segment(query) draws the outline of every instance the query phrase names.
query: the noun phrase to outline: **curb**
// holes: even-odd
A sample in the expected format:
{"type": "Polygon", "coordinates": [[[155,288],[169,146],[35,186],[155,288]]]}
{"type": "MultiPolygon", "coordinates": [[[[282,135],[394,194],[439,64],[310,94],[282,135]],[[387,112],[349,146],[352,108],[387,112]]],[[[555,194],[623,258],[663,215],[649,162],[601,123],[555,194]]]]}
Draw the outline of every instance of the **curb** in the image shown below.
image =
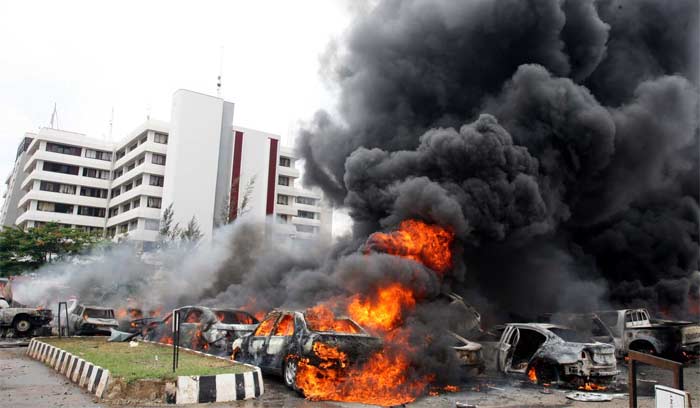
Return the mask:
{"type": "Polygon", "coordinates": [[[67,377],[70,381],[99,398],[101,398],[108,386],[111,378],[109,371],[101,367],[95,365],[64,350],[35,339],[32,339],[26,351],[26,355],[49,366],[59,373],[67,377]]]}
{"type": "MultiPolygon", "coordinates": [[[[252,399],[259,397],[264,393],[264,385],[260,368],[250,364],[235,362],[251,369],[250,372],[235,374],[223,374],[208,376],[178,376],[176,383],[177,390],[175,404],[186,404],[230,401],[252,399]]],[[[230,362],[230,359],[201,352],[184,347],[179,348],[209,358],[215,358],[230,362]]],[[[142,342],[167,347],[172,347],[172,345],[146,340],[139,340],[142,342]]]]}

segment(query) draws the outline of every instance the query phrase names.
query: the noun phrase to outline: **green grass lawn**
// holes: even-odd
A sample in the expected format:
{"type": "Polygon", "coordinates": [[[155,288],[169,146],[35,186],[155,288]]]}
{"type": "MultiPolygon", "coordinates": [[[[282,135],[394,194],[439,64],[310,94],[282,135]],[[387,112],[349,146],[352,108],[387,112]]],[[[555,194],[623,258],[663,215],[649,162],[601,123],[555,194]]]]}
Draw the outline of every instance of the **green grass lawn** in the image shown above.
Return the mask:
{"type": "Polygon", "coordinates": [[[122,378],[128,382],[146,378],[167,379],[173,379],[177,376],[188,375],[212,375],[228,373],[242,373],[252,370],[243,365],[216,358],[210,358],[191,353],[181,349],[178,368],[176,373],[172,373],[172,348],[170,347],[139,342],[137,347],[129,347],[129,342],[119,342],[111,343],[106,341],[106,337],[97,337],[93,338],[49,338],[42,341],[63,349],[92,363],[109,370],[112,376],[122,378]]]}

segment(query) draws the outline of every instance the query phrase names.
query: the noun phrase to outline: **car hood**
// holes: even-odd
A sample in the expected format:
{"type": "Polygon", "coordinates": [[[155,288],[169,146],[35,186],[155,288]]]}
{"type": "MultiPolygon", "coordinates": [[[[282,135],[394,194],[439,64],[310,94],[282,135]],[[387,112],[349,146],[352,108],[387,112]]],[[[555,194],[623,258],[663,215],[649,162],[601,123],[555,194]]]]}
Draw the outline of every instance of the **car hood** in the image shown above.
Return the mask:
{"type": "Polygon", "coordinates": [[[118,326],[118,322],[114,319],[92,318],[88,317],[90,318],[84,319],[85,323],[104,326],[118,326]]]}

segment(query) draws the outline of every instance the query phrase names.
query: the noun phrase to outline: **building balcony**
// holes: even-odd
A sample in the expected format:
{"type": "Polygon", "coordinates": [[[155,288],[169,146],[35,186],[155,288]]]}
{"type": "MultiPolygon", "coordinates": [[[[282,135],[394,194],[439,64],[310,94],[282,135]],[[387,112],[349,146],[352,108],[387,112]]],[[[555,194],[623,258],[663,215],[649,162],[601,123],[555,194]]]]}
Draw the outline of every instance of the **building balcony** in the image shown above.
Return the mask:
{"type": "Polygon", "coordinates": [[[307,211],[309,212],[320,213],[322,209],[320,206],[318,206],[303,204],[298,203],[294,202],[294,208],[297,210],[307,211]]]}
{"type": "Polygon", "coordinates": [[[133,199],[138,196],[142,195],[156,197],[162,197],[162,187],[146,185],[142,183],[140,186],[134,187],[130,190],[126,192],[122,193],[118,196],[110,199],[108,205],[111,207],[122,204],[133,199]]]}
{"type": "Polygon", "coordinates": [[[115,226],[130,220],[137,218],[143,218],[160,219],[161,209],[151,208],[147,207],[145,203],[141,206],[123,213],[117,214],[116,216],[108,218],[106,226],[109,227],[115,226]]]}
{"type": "Polygon", "coordinates": [[[117,169],[137,157],[142,153],[147,152],[153,152],[166,155],[167,151],[167,144],[156,143],[150,139],[142,144],[137,146],[135,149],[126,154],[121,158],[117,160],[114,164],[114,169],[117,169]]]}
{"type": "Polygon", "coordinates": [[[289,167],[281,166],[277,165],[278,175],[287,176],[296,179],[300,177],[300,171],[293,167],[289,167]]]}
{"type": "Polygon", "coordinates": [[[18,203],[18,207],[24,206],[28,201],[33,200],[62,203],[67,204],[88,206],[102,208],[106,208],[107,204],[107,199],[84,196],[77,194],[67,194],[37,190],[30,190],[21,197],[18,203]]]}
{"type": "Polygon", "coordinates": [[[72,214],[68,214],[33,210],[29,210],[17,217],[15,224],[20,225],[27,221],[44,222],[53,222],[65,224],[96,227],[103,228],[105,225],[105,218],[101,217],[95,217],[72,214]]]}
{"type": "Polygon", "coordinates": [[[92,178],[79,175],[74,175],[47,171],[36,169],[26,176],[20,187],[22,190],[26,190],[29,185],[35,180],[41,180],[73,185],[106,189],[110,189],[110,181],[105,179],[92,178]]]}
{"type": "Polygon", "coordinates": [[[80,156],[76,156],[52,152],[44,150],[37,150],[33,155],[29,156],[23,168],[25,172],[38,160],[67,164],[77,166],[93,168],[103,170],[111,170],[111,162],[102,160],[88,158],[80,156]]]}
{"type": "Polygon", "coordinates": [[[119,187],[130,180],[136,177],[140,174],[146,173],[164,176],[165,172],[165,166],[161,165],[157,165],[149,162],[144,162],[144,163],[123,174],[112,182],[111,188],[119,187]]]}
{"type": "Polygon", "coordinates": [[[321,221],[317,219],[313,219],[301,217],[295,217],[297,216],[293,217],[292,218],[292,224],[315,226],[320,227],[321,225],[321,221]]]}
{"type": "Polygon", "coordinates": [[[278,214],[282,214],[295,216],[297,215],[297,211],[294,207],[289,205],[275,204],[275,213],[278,214]]]}

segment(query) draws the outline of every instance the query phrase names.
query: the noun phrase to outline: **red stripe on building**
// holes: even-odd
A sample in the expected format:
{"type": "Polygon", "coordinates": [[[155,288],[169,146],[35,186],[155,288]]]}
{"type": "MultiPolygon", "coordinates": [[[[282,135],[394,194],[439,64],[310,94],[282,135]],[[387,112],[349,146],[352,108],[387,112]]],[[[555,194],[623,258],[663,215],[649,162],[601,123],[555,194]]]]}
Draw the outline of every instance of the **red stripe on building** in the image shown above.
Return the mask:
{"type": "Polygon", "coordinates": [[[229,203],[229,218],[232,222],[237,216],[239,192],[240,183],[241,165],[242,146],[243,138],[243,132],[235,131],[234,134],[234,145],[233,160],[231,184],[229,203]]]}
{"type": "Polygon", "coordinates": [[[275,188],[277,176],[276,172],[277,166],[277,156],[278,140],[270,138],[269,167],[268,172],[268,176],[266,210],[266,214],[269,215],[273,214],[274,210],[274,206],[275,200],[274,201],[275,188]]]}

